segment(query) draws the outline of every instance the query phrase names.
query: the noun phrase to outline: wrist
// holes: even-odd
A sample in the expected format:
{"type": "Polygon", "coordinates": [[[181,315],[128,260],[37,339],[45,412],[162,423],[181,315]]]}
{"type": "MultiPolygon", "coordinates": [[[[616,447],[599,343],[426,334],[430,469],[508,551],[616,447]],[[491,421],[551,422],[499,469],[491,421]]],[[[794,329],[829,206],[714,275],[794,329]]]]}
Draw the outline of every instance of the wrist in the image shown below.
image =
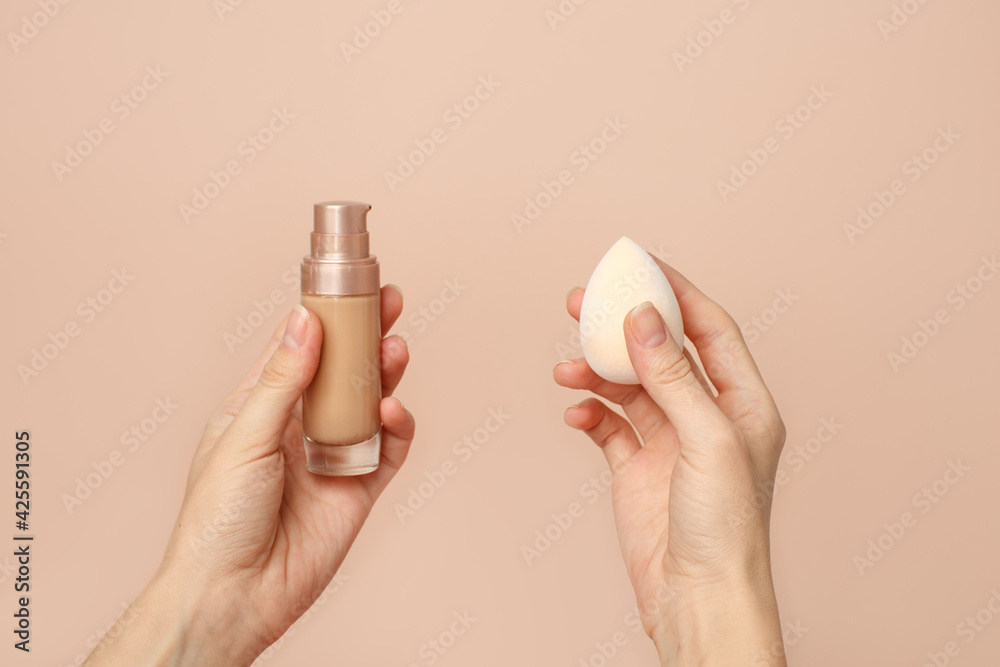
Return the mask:
{"type": "Polygon", "coordinates": [[[648,626],[663,667],[785,667],[780,618],[769,572],[766,578],[740,577],[709,585],[688,583],[672,587],[673,594],[671,602],[648,626]]]}
{"type": "Polygon", "coordinates": [[[254,629],[254,622],[248,611],[247,598],[234,586],[228,586],[222,581],[215,582],[212,588],[186,581],[182,578],[160,570],[140,597],[146,601],[144,607],[155,610],[163,639],[158,645],[157,657],[164,656],[166,660],[153,664],[208,665],[250,665],[268,644],[254,629]]]}
{"type": "Polygon", "coordinates": [[[244,616],[245,606],[240,596],[221,589],[210,591],[202,586],[185,586],[182,580],[174,579],[161,570],[123,615],[126,619],[114,633],[109,632],[86,661],[85,667],[150,666],[250,665],[266,647],[266,643],[249,631],[250,624],[244,616]]]}

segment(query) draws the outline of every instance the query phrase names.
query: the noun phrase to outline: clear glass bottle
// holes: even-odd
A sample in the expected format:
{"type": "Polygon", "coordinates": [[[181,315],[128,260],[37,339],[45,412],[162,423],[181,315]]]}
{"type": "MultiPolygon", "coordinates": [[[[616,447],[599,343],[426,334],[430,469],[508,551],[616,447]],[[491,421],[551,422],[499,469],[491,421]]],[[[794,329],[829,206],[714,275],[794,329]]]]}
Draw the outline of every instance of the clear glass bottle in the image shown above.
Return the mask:
{"type": "Polygon", "coordinates": [[[323,344],[317,372],[303,397],[303,427],[307,467],[312,473],[341,476],[365,474],[377,469],[380,453],[381,345],[379,265],[376,256],[370,255],[366,216],[371,206],[365,203],[333,201],[316,204],[314,208],[314,230],[311,236],[311,253],[303,259],[301,267],[302,305],[317,315],[323,327],[323,344]]]}

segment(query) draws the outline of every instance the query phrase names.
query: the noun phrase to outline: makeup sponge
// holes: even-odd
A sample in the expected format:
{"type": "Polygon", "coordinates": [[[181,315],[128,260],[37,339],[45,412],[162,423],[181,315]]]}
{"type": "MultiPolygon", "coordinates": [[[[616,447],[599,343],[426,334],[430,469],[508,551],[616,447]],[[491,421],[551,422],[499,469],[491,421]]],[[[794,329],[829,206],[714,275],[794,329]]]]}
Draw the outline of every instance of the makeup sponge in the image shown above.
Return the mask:
{"type": "Polygon", "coordinates": [[[678,302],[668,281],[656,262],[643,248],[627,237],[622,237],[611,247],[598,264],[587,285],[580,313],[580,337],[585,359],[593,370],[604,379],[621,384],[638,384],[639,380],[628,357],[623,328],[625,318],[629,311],[644,301],[650,301],[663,317],[670,333],[679,346],[683,347],[683,322],[678,302]]]}

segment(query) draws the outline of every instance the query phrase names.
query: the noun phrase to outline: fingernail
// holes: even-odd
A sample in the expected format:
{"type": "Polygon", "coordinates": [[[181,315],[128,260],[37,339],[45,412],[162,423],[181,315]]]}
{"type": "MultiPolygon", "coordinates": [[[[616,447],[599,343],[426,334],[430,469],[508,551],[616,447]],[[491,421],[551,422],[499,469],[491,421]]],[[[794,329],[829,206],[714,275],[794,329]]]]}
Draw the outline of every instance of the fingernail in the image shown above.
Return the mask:
{"type": "Polygon", "coordinates": [[[578,286],[573,288],[567,293],[566,298],[568,299],[570,295],[571,295],[576,291],[584,288],[582,288],[578,286]]]}
{"type": "Polygon", "coordinates": [[[305,341],[308,324],[308,311],[300,304],[296,304],[292,310],[287,323],[285,332],[282,341],[283,346],[291,350],[296,350],[300,348],[305,341]]]}
{"type": "Polygon", "coordinates": [[[386,287],[391,287],[397,291],[398,291],[401,297],[403,297],[403,291],[398,285],[389,283],[391,284],[386,284],[386,287]]]}
{"type": "Polygon", "coordinates": [[[651,302],[645,301],[630,312],[630,324],[632,332],[639,344],[648,349],[655,348],[666,341],[666,330],[662,318],[651,302]]]}

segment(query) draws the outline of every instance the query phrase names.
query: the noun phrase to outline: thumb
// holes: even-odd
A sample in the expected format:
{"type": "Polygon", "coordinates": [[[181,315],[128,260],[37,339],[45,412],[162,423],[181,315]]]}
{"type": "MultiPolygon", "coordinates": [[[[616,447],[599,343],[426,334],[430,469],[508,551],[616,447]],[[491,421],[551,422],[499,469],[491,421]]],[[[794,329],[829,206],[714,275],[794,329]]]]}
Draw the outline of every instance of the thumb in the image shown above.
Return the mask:
{"type": "Polygon", "coordinates": [[[318,364],[322,339],[322,325],[317,317],[298,303],[289,315],[283,337],[271,357],[263,367],[259,377],[227,432],[227,436],[237,451],[250,454],[251,459],[269,454],[279,447],[281,436],[296,403],[314,376],[318,364]]]}
{"type": "Polygon", "coordinates": [[[675,427],[682,444],[696,442],[709,444],[711,434],[717,433],[717,428],[726,426],[728,420],[704,389],[694,372],[688,359],[667,328],[662,317],[652,303],[646,301],[630,311],[624,322],[624,333],[629,356],[640,382],[675,427]]]}

